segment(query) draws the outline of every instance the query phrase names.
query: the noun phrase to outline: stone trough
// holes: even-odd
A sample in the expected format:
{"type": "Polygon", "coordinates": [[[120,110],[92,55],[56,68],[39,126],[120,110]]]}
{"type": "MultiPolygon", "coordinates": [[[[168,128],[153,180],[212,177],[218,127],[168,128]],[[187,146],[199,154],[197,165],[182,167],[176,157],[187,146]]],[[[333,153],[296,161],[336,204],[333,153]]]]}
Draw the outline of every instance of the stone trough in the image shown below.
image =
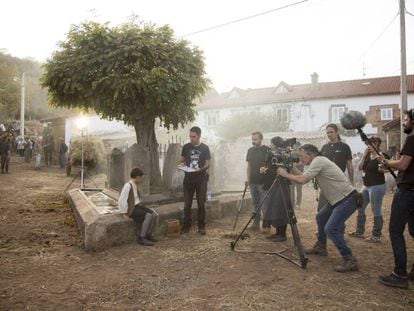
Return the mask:
{"type": "MultiPolygon", "coordinates": [[[[75,216],[81,235],[86,250],[99,251],[110,247],[127,243],[135,243],[137,230],[136,225],[133,220],[126,215],[119,212],[117,201],[119,193],[111,189],[105,189],[102,191],[82,191],[79,189],[73,189],[68,192],[69,202],[75,216]]],[[[143,198],[143,203],[147,206],[154,208],[160,216],[159,226],[157,229],[157,234],[164,235],[166,230],[165,226],[166,220],[176,219],[181,221],[183,217],[183,204],[182,199],[159,195],[157,196],[148,196],[143,198]]],[[[212,200],[206,203],[206,211],[207,229],[209,221],[236,214],[241,198],[241,194],[232,194],[214,196],[212,200]]],[[[246,198],[243,207],[243,212],[249,212],[251,203],[250,198],[246,198]]],[[[197,203],[193,201],[193,219],[195,219],[197,203]]]]}

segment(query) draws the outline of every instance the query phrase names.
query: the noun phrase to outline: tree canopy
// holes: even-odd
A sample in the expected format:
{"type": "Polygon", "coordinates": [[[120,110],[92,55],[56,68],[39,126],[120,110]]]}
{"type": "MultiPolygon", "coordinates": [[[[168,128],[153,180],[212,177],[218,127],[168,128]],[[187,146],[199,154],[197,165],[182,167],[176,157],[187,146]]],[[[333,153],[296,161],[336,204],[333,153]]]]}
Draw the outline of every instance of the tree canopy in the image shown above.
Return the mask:
{"type": "Polygon", "coordinates": [[[60,49],[45,63],[45,72],[42,85],[48,87],[52,105],[72,108],[77,107],[94,110],[105,118],[121,120],[133,126],[143,118],[152,119],[159,118],[164,126],[175,128],[195,119],[194,99],[203,94],[207,86],[207,80],[204,76],[204,65],[202,53],[198,48],[190,46],[188,41],[175,39],[172,30],[167,26],[157,27],[149,24],[127,23],[116,27],[92,22],[87,22],[71,28],[66,40],[60,44],[60,49]]]}
{"type": "Polygon", "coordinates": [[[135,128],[138,144],[149,148],[151,155],[151,182],[160,179],[157,143],[154,129],[155,119],[159,118],[163,127],[176,129],[195,119],[195,99],[204,94],[209,82],[205,75],[202,52],[185,40],[175,38],[172,29],[167,26],[159,26],[135,21],[112,27],[94,22],[88,22],[72,26],[65,41],[60,43],[60,49],[46,62],[42,85],[48,88],[51,104],[58,107],[92,109],[104,118],[121,120],[135,128]]]}

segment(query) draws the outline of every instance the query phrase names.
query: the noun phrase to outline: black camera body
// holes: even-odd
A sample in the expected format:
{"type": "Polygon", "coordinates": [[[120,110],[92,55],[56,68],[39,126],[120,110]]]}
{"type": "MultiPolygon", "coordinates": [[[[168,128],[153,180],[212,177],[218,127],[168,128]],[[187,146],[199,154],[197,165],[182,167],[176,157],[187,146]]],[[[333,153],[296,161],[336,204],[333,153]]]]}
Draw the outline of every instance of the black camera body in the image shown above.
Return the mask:
{"type": "Polygon", "coordinates": [[[277,168],[281,167],[286,169],[290,169],[293,165],[294,163],[298,163],[300,161],[299,158],[298,154],[292,152],[293,150],[293,145],[297,143],[296,138],[292,138],[286,140],[281,144],[276,147],[278,147],[276,151],[270,151],[270,163],[272,167],[277,168]]]}

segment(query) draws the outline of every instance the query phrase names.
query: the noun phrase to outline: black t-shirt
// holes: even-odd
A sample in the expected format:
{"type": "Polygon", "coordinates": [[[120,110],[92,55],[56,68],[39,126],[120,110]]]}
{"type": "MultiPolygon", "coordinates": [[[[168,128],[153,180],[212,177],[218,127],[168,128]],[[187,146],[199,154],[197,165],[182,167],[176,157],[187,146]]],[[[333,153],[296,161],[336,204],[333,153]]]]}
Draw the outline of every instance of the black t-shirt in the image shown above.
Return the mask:
{"type": "MultiPolygon", "coordinates": [[[[185,165],[191,168],[198,169],[198,168],[202,169],[205,165],[207,160],[211,159],[210,151],[208,146],[202,143],[196,147],[190,143],[186,143],[183,147],[181,155],[185,158],[185,165]]],[[[199,173],[189,172],[185,172],[185,176],[186,180],[195,179],[199,176],[206,176],[206,171],[199,173]]]]}
{"type": "Polygon", "coordinates": [[[352,160],[352,153],[350,148],[347,144],[340,141],[339,142],[333,143],[328,143],[323,146],[321,150],[321,154],[329,159],[333,162],[334,162],[344,173],[347,167],[347,162],[348,160],[352,160]]]}
{"type": "Polygon", "coordinates": [[[261,167],[265,166],[268,153],[270,149],[270,148],[264,145],[259,146],[261,147],[254,147],[249,148],[247,153],[246,160],[250,165],[250,174],[249,179],[250,183],[255,184],[263,184],[264,180],[264,178],[263,174],[260,174],[260,167],[261,167]]]}
{"type": "Polygon", "coordinates": [[[380,185],[385,183],[385,178],[384,173],[382,173],[378,171],[379,165],[380,164],[377,159],[372,160],[368,154],[363,164],[363,182],[364,186],[369,186],[380,185]]]}
{"type": "Polygon", "coordinates": [[[397,179],[397,183],[398,187],[403,187],[411,189],[414,189],[414,135],[409,135],[406,139],[403,147],[401,151],[401,155],[404,155],[412,157],[412,159],[409,165],[405,171],[399,171],[399,173],[397,179]]]}

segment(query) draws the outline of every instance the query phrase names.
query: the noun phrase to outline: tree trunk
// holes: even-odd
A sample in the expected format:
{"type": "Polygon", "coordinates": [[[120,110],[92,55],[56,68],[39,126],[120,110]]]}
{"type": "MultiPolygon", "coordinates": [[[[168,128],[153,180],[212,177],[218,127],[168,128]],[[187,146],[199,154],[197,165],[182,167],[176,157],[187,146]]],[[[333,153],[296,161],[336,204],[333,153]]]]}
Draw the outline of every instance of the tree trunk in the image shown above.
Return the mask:
{"type": "Polygon", "coordinates": [[[154,190],[161,189],[162,185],[161,174],[160,172],[159,161],[158,142],[157,141],[154,127],[155,123],[154,119],[150,120],[142,119],[135,123],[134,127],[136,132],[137,144],[147,149],[150,153],[150,189],[154,190]]]}

